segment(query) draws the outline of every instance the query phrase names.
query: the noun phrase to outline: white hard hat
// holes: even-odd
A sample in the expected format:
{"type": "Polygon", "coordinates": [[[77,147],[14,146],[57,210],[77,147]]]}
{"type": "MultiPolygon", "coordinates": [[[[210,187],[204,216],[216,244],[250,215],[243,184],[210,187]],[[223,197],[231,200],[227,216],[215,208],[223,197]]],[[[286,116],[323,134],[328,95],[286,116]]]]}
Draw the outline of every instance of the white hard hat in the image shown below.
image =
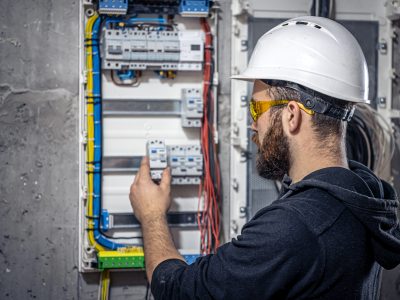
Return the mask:
{"type": "Polygon", "coordinates": [[[232,76],[233,79],[252,80],[258,79],[279,80],[291,82],[298,84],[328,96],[347,101],[369,103],[368,96],[368,70],[364,55],[358,43],[351,33],[340,24],[327,18],[309,16],[305,16],[288,20],[275,27],[263,35],[258,41],[250,59],[247,69],[240,75],[232,76]]]}

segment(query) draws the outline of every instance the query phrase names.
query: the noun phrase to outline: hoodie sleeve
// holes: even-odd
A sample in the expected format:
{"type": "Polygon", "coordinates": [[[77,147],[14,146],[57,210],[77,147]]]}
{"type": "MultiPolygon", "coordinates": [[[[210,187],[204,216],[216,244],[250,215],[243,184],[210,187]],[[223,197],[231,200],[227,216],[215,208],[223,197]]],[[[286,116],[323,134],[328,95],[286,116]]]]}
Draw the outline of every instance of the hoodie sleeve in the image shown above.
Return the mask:
{"type": "Polygon", "coordinates": [[[297,294],[311,288],[323,272],[323,258],[316,238],[298,218],[295,214],[285,209],[270,207],[261,211],[248,223],[244,226],[241,234],[230,242],[220,247],[215,255],[208,255],[197,259],[195,263],[188,265],[179,260],[168,260],[159,264],[154,271],[151,284],[152,292],[156,299],[265,299],[296,298],[297,294]]]}

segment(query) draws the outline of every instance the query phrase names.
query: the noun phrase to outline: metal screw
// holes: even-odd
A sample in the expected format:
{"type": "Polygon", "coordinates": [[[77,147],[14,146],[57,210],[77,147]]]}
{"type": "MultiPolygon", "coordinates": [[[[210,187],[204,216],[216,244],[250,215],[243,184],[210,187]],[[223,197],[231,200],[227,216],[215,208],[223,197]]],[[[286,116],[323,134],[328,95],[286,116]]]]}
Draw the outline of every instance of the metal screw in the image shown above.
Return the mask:
{"type": "Polygon", "coordinates": [[[378,103],[381,108],[385,108],[386,106],[386,97],[379,97],[378,99],[378,103]]]}
{"type": "Polygon", "coordinates": [[[387,54],[388,48],[387,42],[385,41],[381,41],[378,45],[378,49],[380,53],[380,54],[384,55],[387,54]]]}

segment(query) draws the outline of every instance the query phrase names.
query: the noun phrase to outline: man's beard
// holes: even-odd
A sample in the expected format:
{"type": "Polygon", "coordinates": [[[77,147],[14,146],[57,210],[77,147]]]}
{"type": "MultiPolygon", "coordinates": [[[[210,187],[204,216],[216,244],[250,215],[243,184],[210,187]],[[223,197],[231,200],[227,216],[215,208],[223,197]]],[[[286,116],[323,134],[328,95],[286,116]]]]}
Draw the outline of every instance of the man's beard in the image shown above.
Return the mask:
{"type": "Polygon", "coordinates": [[[274,180],[282,180],[285,174],[288,174],[290,166],[290,154],[288,138],[284,133],[281,118],[282,111],[277,111],[272,116],[271,125],[264,136],[262,146],[260,144],[257,133],[253,134],[252,140],[258,147],[258,153],[256,163],[256,167],[259,175],[267,179],[274,180]]]}

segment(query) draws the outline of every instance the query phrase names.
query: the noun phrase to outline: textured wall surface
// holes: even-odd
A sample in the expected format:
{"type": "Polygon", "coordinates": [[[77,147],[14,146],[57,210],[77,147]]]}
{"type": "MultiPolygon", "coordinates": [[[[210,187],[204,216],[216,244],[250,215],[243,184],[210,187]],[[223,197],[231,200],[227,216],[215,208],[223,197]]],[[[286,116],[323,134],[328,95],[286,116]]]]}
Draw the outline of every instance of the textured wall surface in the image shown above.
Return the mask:
{"type": "Polygon", "coordinates": [[[78,299],[77,244],[77,215],[78,211],[77,200],[77,144],[78,14],[78,3],[70,1],[20,1],[0,1],[0,191],[0,264],[1,268],[0,283],[0,299],[78,299]]]}
{"type": "MultiPolygon", "coordinates": [[[[78,258],[78,96],[78,47],[79,1],[21,0],[0,0],[0,206],[0,299],[97,299],[99,274],[80,275],[77,270],[78,258]]],[[[219,68],[220,81],[219,94],[220,151],[224,158],[221,162],[225,212],[229,207],[229,154],[230,130],[230,80],[230,0],[221,0],[219,68]]],[[[144,299],[146,292],[146,280],[143,272],[123,272],[112,274],[111,299],[144,299]]],[[[400,292],[399,270],[384,274],[382,300],[398,299],[400,292]]],[[[225,228],[224,232],[229,232],[229,228],[225,228]]]]}
{"type": "MultiPolygon", "coordinates": [[[[78,270],[78,114],[79,1],[62,1],[40,0],[30,1],[16,0],[12,1],[2,0],[0,6],[0,207],[0,299],[97,299],[99,278],[98,274],[79,275],[78,270]]],[[[221,27],[221,36],[226,33],[225,52],[220,52],[220,71],[221,83],[220,114],[222,126],[220,131],[221,151],[228,153],[229,129],[230,55],[229,51],[230,23],[229,15],[230,1],[221,1],[223,10],[229,14],[221,16],[220,21],[226,23],[221,27]]],[[[144,272],[124,272],[111,275],[112,287],[110,293],[112,299],[143,299],[146,293],[146,281],[144,272]]],[[[226,157],[222,165],[224,186],[229,192],[229,162],[226,157]]],[[[224,200],[227,205],[230,197],[226,193],[224,200]]]]}

